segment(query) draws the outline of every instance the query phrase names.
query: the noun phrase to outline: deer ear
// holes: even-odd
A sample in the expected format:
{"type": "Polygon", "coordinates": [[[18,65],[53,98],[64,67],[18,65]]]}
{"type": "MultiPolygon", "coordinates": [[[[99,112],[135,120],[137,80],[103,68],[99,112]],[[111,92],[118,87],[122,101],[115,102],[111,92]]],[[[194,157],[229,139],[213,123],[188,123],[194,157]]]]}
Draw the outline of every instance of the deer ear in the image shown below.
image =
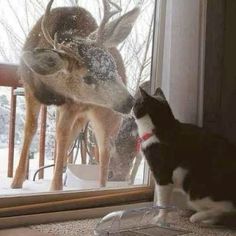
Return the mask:
{"type": "Polygon", "coordinates": [[[130,33],[137,18],[140,12],[140,8],[138,7],[137,7],[132,10],[128,12],[119,18],[111,22],[106,24],[104,31],[104,39],[103,43],[105,47],[109,48],[118,46],[121,42],[125,40],[130,33]]]}
{"type": "Polygon", "coordinates": [[[22,56],[22,59],[26,66],[34,72],[41,75],[48,75],[56,73],[64,67],[64,62],[57,52],[54,51],[49,49],[37,49],[33,51],[25,51],[22,56]]]}

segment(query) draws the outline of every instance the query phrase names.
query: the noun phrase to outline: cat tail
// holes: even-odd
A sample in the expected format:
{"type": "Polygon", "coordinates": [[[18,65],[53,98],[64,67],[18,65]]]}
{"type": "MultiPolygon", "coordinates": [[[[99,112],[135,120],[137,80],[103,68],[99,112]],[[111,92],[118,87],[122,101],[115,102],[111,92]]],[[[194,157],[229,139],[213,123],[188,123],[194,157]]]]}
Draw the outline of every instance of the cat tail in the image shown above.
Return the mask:
{"type": "Polygon", "coordinates": [[[236,230],[236,211],[232,211],[234,212],[226,213],[225,213],[218,218],[218,220],[217,225],[226,227],[235,228],[236,230]]]}

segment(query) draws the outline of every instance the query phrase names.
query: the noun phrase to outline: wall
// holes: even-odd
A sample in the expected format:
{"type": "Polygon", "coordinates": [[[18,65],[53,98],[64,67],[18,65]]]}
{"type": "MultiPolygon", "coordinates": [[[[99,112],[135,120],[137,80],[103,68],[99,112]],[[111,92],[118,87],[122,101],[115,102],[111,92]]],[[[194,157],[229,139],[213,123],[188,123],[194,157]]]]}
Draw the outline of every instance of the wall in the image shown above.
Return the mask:
{"type": "Polygon", "coordinates": [[[236,99],[236,0],[227,0],[226,3],[225,27],[224,48],[224,55],[223,72],[222,83],[221,108],[220,113],[221,111],[221,124],[222,134],[236,144],[236,107],[235,103],[236,99]]]}
{"type": "Polygon", "coordinates": [[[182,121],[194,123],[201,123],[201,115],[200,115],[202,108],[202,93],[203,69],[205,27],[205,21],[206,1],[196,0],[167,0],[167,5],[164,49],[163,66],[162,81],[161,85],[164,90],[169,101],[177,118],[182,121]]]}
{"type": "Polygon", "coordinates": [[[236,95],[236,62],[235,58],[236,52],[236,0],[208,0],[208,7],[206,47],[206,64],[204,98],[204,126],[214,132],[221,134],[236,144],[236,111],[235,107],[236,95]]]}

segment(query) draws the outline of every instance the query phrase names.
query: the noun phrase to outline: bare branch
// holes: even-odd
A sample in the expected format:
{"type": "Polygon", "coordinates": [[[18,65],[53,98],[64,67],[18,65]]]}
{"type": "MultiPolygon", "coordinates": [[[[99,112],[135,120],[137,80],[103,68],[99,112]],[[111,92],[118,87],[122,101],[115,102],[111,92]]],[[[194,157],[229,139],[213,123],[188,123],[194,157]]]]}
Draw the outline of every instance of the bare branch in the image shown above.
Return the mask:
{"type": "Polygon", "coordinates": [[[139,85],[141,81],[143,72],[146,66],[145,67],[146,62],[149,49],[150,44],[152,39],[152,31],[154,18],[154,14],[153,14],[151,19],[151,23],[149,29],[147,38],[147,42],[144,55],[142,62],[142,65],[141,65],[138,78],[135,91],[136,92],[138,91],[139,85]]]}
{"type": "Polygon", "coordinates": [[[7,34],[14,38],[14,40],[20,44],[22,47],[23,45],[24,40],[17,35],[9,24],[2,19],[0,19],[0,23],[4,29],[5,29],[7,34]]]}
{"type": "Polygon", "coordinates": [[[110,0],[103,0],[103,4],[104,10],[103,18],[97,32],[97,35],[96,40],[98,44],[102,44],[102,43],[104,39],[104,33],[105,27],[107,23],[110,19],[113,16],[121,11],[121,9],[118,5],[114,3],[110,0]],[[115,6],[115,10],[112,11],[111,8],[111,4],[114,8],[115,6]]]}
{"type": "Polygon", "coordinates": [[[5,54],[5,50],[1,45],[0,47],[0,53],[3,58],[5,61],[9,62],[10,60],[6,53],[5,54]]]}
{"type": "MultiPolygon", "coordinates": [[[[33,0],[33,4],[34,6],[36,1],[37,4],[35,4],[41,8],[40,11],[43,12],[44,12],[46,8],[45,7],[42,3],[42,1],[40,0],[33,0]]],[[[32,5],[32,1],[30,1],[31,3],[32,5]]]]}
{"type": "Polygon", "coordinates": [[[29,31],[30,26],[29,25],[29,17],[28,10],[28,6],[26,2],[28,0],[25,0],[24,6],[26,18],[27,27],[27,31],[29,31]]]}
{"type": "Polygon", "coordinates": [[[26,38],[27,34],[27,33],[24,28],[22,24],[22,22],[18,15],[16,11],[10,2],[10,0],[7,0],[7,2],[15,17],[17,21],[17,22],[25,36],[26,38]]]}

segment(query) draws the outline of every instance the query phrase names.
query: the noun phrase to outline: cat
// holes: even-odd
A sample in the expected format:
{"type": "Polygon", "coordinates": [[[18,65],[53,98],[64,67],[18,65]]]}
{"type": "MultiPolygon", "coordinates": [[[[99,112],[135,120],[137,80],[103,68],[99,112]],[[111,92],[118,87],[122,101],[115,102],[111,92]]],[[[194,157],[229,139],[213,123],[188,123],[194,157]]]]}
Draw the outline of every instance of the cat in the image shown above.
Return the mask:
{"type": "MultiPolygon", "coordinates": [[[[194,223],[215,224],[222,220],[222,216],[229,214],[235,213],[236,207],[236,191],[235,187],[236,175],[236,147],[224,138],[210,132],[203,128],[190,124],[182,123],[175,118],[162,90],[158,88],[152,97],[140,87],[141,96],[135,102],[132,112],[138,127],[138,131],[139,135],[142,140],[141,149],[154,176],[157,186],[157,204],[162,207],[169,206],[173,189],[181,189],[187,196],[188,205],[196,212],[190,217],[190,221],[194,223]]],[[[167,215],[167,211],[163,208],[155,219],[158,222],[165,222],[167,215]]]]}

